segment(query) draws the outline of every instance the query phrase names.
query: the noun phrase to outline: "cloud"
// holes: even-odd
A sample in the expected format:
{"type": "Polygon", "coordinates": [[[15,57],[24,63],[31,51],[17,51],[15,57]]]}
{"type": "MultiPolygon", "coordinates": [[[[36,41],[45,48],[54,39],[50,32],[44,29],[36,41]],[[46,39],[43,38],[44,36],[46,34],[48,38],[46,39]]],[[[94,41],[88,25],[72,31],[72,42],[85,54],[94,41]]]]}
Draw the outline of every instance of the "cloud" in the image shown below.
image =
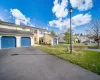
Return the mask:
{"type": "MultiPolygon", "coordinates": [[[[79,14],[73,17],[72,18],[72,28],[76,28],[74,27],[84,25],[90,22],[91,20],[91,15],[87,13],[88,14],[82,15],[84,14],[79,14]]],[[[58,28],[61,30],[66,31],[70,26],[70,19],[68,18],[64,20],[61,20],[63,19],[49,21],[49,26],[53,27],[57,27],[58,28]]]]}
{"type": "MultiPolygon", "coordinates": [[[[84,11],[89,9],[93,7],[93,3],[92,0],[67,0],[62,0],[60,4],[58,1],[60,0],[54,0],[53,4],[54,3],[53,9],[52,7],[52,12],[56,15],[57,19],[55,20],[49,21],[49,26],[54,27],[56,27],[60,29],[61,30],[66,31],[70,26],[70,19],[68,18],[66,18],[68,14],[68,8],[67,10],[68,2],[69,1],[70,1],[71,4],[73,8],[76,8],[80,11],[84,11]]],[[[85,14],[77,14],[77,15],[72,17],[72,28],[75,29],[75,27],[87,24],[92,20],[91,15],[92,14],[87,14],[89,13],[85,14]]]]}
{"type": "Polygon", "coordinates": [[[16,19],[20,20],[20,22],[24,24],[29,26],[33,26],[30,21],[30,18],[27,17],[20,12],[20,10],[16,9],[11,9],[10,11],[13,17],[16,19]]]}
{"type": "Polygon", "coordinates": [[[0,21],[5,21],[4,18],[0,17],[0,21]]]}
{"type": "Polygon", "coordinates": [[[64,20],[58,19],[60,20],[53,20],[49,22],[49,26],[59,28],[60,30],[64,30],[64,31],[69,28],[69,19],[64,20]]]}
{"type": "Polygon", "coordinates": [[[93,3],[92,0],[70,0],[70,2],[73,8],[78,8],[78,10],[82,11],[87,10],[93,7],[93,3]]]}
{"type": "Polygon", "coordinates": [[[54,0],[54,5],[52,9],[52,11],[55,15],[57,18],[63,18],[67,16],[68,14],[68,10],[66,8],[68,4],[68,0],[62,0],[62,2],[60,3],[58,3],[58,0],[54,0]]]}
{"type": "Polygon", "coordinates": [[[79,14],[73,17],[72,16],[73,25],[78,26],[80,26],[88,23],[92,20],[91,15],[87,13],[88,14],[82,15],[84,14],[79,14]]]}

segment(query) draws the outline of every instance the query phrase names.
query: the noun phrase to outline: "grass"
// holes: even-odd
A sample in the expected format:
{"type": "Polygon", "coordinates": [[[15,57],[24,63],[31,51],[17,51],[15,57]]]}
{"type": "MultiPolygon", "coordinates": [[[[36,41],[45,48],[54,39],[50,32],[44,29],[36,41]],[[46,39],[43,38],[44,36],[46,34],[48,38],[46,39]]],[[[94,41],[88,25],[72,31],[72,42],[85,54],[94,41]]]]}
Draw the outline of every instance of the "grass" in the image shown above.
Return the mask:
{"type": "Polygon", "coordinates": [[[67,61],[69,61],[75,64],[77,64],[86,69],[96,73],[100,75],[100,52],[87,51],[87,50],[74,49],[72,54],[68,53],[66,48],[65,48],[61,46],[45,46],[41,45],[43,46],[39,46],[37,47],[44,51],[52,55],[54,55],[58,57],[67,61]]]}
{"type": "MultiPolygon", "coordinates": [[[[87,48],[96,49],[100,49],[100,47],[99,47],[95,44],[90,44],[86,45],[83,43],[75,43],[71,45],[73,45],[73,47],[74,47],[87,48]]],[[[71,44],[62,43],[58,43],[60,44],[57,46],[67,47],[71,44]]]]}
{"type": "MultiPolygon", "coordinates": [[[[86,45],[83,43],[75,43],[71,45],[76,46],[89,47],[96,46],[96,44],[90,44],[86,45]]],[[[62,45],[69,46],[71,44],[61,43],[58,45],[62,45]]]]}

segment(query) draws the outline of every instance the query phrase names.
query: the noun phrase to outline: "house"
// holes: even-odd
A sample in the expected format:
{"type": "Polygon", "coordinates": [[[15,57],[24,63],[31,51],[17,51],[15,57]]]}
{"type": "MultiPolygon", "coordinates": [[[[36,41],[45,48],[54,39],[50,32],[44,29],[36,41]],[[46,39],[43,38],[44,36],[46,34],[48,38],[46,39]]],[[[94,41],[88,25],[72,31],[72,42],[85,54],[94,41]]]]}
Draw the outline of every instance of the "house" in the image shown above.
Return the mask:
{"type": "Polygon", "coordinates": [[[43,44],[56,45],[58,44],[58,40],[57,36],[52,36],[50,31],[46,29],[36,28],[37,27],[32,27],[33,32],[32,30],[33,34],[34,32],[34,43],[37,44],[43,44]]]}
{"type": "Polygon", "coordinates": [[[34,34],[34,42],[35,44],[39,44],[41,42],[41,38],[46,34],[51,34],[51,32],[45,29],[37,28],[36,27],[32,27],[32,31],[34,34]]]}
{"type": "MultiPolygon", "coordinates": [[[[0,48],[12,48],[21,47],[34,46],[34,44],[39,44],[41,40],[42,37],[43,39],[43,36],[47,35],[45,34],[50,35],[51,33],[51,32],[45,29],[38,28],[29,26],[24,26],[20,25],[20,23],[17,24],[16,22],[15,24],[6,22],[0,21],[0,48]]],[[[44,41],[46,44],[45,40],[44,41]]],[[[52,43],[52,40],[51,41],[52,43]]]]}
{"type": "Polygon", "coordinates": [[[54,36],[50,34],[45,34],[42,38],[42,42],[40,43],[53,45],[58,45],[58,36],[54,36]]]}
{"type": "Polygon", "coordinates": [[[13,48],[20,47],[33,46],[34,44],[34,35],[31,31],[31,27],[22,26],[10,23],[6,22],[4,22],[0,21],[0,48],[13,48]]]}
{"type": "Polygon", "coordinates": [[[98,38],[95,36],[89,36],[88,38],[90,39],[90,43],[95,43],[96,45],[98,40],[100,45],[100,35],[98,38]]]}
{"type": "Polygon", "coordinates": [[[95,44],[96,43],[94,39],[95,38],[89,37],[86,35],[79,34],[75,34],[74,37],[74,42],[76,43],[80,43],[91,44],[95,44]]]}
{"type": "Polygon", "coordinates": [[[82,42],[86,41],[90,39],[85,35],[79,34],[75,34],[74,37],[74,42],[77,43],[84,43],[82,42]]]}
{"type": "Polygon", "coordinates": [[[57,36],[59,36],[58,42],[63,43],[66,41],[64,39],[65,35],[64,33],[61,33],[57,36]]]}

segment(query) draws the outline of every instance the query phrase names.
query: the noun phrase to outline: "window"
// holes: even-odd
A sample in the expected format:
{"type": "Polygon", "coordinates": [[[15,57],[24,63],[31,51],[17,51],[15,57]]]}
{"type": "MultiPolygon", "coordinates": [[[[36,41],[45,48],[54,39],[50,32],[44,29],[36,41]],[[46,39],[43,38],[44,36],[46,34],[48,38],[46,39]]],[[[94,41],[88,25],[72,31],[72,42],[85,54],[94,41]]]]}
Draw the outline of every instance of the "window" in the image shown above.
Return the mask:
{"type": "Polygon", "coordinates": [[[32,33],[34,33],[34,30],[31,30],[32,33]]]}
{"type": "Polygon", "coordinates": [[[32,30],[32,33],[37,33],[37,30],[32,30]]]}
{"type": "Polygon", "coordinates": [[[33,39],[36,41],[36,38],[33,39]]]}
{"type": "Polygon", "coordinates": [[[41,34],[43,34],[43,32],[41,31],[38,32],[41,34]]]}
{"type": "Polygon", "coordinates": [[[37,33],[37,30],[34,30],[34,33],[37,33]]]}

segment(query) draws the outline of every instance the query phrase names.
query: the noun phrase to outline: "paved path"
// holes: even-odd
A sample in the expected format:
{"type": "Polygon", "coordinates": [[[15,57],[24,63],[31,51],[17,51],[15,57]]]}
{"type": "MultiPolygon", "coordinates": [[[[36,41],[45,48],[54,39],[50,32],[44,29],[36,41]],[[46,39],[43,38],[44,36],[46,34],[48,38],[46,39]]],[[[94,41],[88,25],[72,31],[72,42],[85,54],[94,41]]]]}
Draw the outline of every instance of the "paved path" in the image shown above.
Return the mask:
{"type": "Polygon", "coordinates": [[[100,80],[100,76],[96,74],[86,70],[78,66],[65,61],[58,58],[52,55],[47,54],[47,53],[41,51],[41,50],[34,48],[18,48],[16,49],[12,49],[0,50],[0,80],[100,80]],[[18,54],[20,55],[17,55],[18,54]]]}
{"type": "Polygon", "coordinates": [[[100,52],[100,49],[86,49],[84,50],[96,51],[96,52],[100,52]]]}

